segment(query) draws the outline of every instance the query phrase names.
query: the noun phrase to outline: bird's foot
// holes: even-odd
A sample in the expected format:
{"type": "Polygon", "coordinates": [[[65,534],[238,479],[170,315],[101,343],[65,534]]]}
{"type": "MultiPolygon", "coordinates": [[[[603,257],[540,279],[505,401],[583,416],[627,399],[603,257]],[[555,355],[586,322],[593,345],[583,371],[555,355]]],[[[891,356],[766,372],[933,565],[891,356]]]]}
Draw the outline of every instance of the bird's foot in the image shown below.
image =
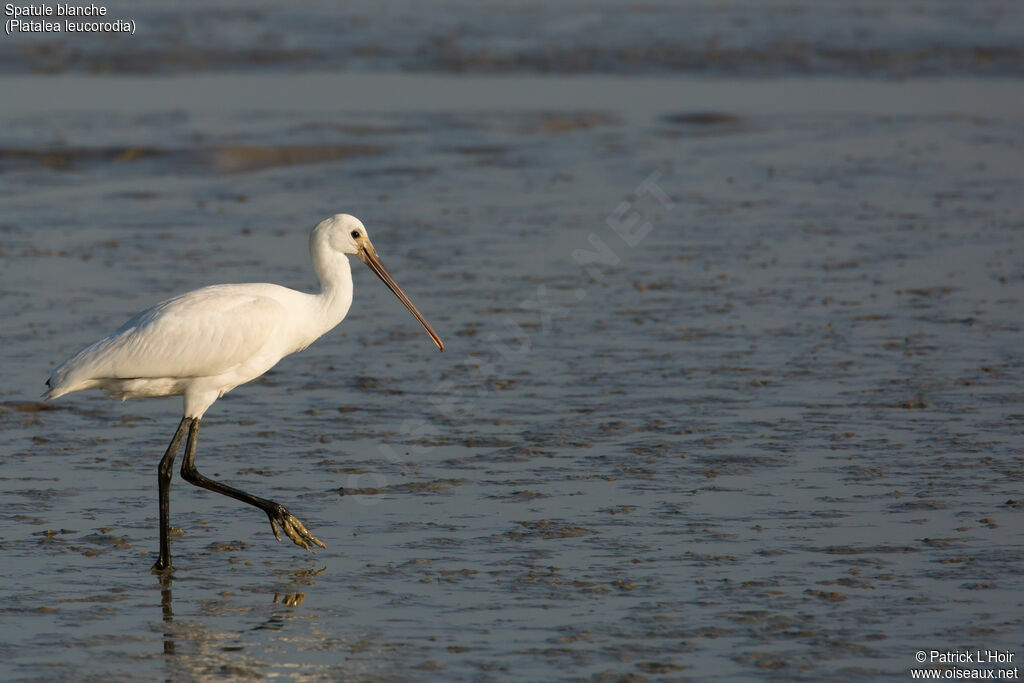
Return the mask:
{"type": "Polygon", "coordinates": [[[278,525],[285,535],[297,545],[307,550],[311,550],[311,544],[326,549],[325,544],[311,534],[301,522],[287,511],[283,506],[276,504],[267,511],[275,538],[279,541],[281,540],[278,525]]]}

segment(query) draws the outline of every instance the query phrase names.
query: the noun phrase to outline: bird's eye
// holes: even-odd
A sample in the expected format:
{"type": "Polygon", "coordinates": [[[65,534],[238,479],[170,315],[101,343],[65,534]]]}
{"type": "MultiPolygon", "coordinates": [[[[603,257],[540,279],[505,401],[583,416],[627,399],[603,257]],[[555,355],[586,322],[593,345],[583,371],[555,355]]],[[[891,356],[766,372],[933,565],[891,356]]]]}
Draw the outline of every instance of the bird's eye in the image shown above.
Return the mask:
{"type": "Polygon", "coordinates": [[[360,233],[356,230],[351,231],[351,236],[353,239],[357,239],[360,237],[360,233]]]}

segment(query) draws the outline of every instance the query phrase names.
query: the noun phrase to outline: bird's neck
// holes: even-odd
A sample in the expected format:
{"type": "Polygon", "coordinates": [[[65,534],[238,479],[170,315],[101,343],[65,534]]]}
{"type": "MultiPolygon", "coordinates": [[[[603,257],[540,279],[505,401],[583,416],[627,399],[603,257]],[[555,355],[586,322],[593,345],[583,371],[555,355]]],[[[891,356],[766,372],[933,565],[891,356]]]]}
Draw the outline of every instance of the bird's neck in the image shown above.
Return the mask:
{"type": "Polygon", "coordinates": [[[333,321],[332,328],[345,316],[352,302],[353,288],[352,274],[349,260],[346,255],[329,250],[323,250],[313,254],[313,266],[321,286],[321,290],[318,296],[326,316],[333,321]]]}

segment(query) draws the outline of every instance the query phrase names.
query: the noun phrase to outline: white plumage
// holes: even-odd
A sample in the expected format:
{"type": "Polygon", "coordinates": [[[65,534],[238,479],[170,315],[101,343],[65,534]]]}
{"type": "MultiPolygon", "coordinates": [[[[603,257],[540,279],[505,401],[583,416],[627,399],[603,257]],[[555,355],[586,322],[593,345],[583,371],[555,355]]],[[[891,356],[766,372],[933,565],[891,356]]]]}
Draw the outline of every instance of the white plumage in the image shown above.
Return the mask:
{"type": "MultiPolygon", "coordinates": [[[[310,235],[310,254],[321,284],[321,293],[313,295],[266,283],[215,285],[182,294],[135,315],[113,334],[90,345],[56,368],[49,379],[45,400],[82,390],[99,387],[118,399],[184,395],[186,417],[200,418],[217,398],[234,388],[264,374],[283,357],[303,349],[342,321],[351,306],[353,290],[351,270],[347,254],[358,254],[391,286],[393,281],[382,268],[360,220],[341,213],[319,224],[310,235]]],[[[413,311],[442,350],[444,346],[413,307],[413,311]]],[[[402,301],[408,301],[397,287],[393,287],[402,301]]]]}
{"type": "Polygon", "coordinates": [[[441,351],[444,344],[383,267],[361,221],[352,216],[340,213],[316,225],[310,236],[310,255],[322,288],[318,294],[309,294],[267,283],[215,285],[182,294],[137,314],[114,333],[90,345],[56,368],[47,382],[46,400],[84,389],[101,388],[114,397],[127,398],[183,395],[185,415],[161,465],[161,557],[154,569],[167,569],[171,563],[166,541],[165,499],[173,460],[187,428],[189,434],[182,474],[189,481],[260,507],[268,513],[276,536],[279,523],[287,535],[302,547],[321,543],[281,506],[201,477],[192,465],[199,419],[222,394],[263,374],[285,356],[301,350],[341,322],[352,304],[353,286],[348,254],[355,255],[374,270],[416,317],[441,351]]]}
{"type": "Polygon", "coordinates": [[[175,395],[185,395],[185,416],[200,417],[217,398],[239,385],[259,377],[287,355],[303,349],[342,320],[351,304],[351,287],[333,297],[307,294],[271,284],[214,285],[180,295],[137,314],[111,335],[88,346],[53,371],[45,398],[50,399],[83,389],[100,388],[121,399],[175,395]]]}

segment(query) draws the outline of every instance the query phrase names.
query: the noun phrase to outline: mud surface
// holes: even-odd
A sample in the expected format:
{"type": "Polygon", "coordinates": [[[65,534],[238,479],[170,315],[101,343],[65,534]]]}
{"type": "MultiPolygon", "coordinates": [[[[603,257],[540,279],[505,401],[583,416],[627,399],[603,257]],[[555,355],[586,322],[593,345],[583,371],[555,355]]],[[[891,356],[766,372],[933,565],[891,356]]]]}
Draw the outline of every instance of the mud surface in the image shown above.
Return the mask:
{"type": "Polygon", "coordinates": [[[259,87],[243,107],[193,99],[179,81],[36,80],[0,119],[0,364],[0,677],[6,680],[276,678],[288,680],[803,679],[906,678],[917,649],[1010,649],[1022,656],[1022,577],[1024,206],[1020,170],[1024,121],[1020,83],[910,82],[888,91],[857,81],[702,82],[651,78],[615,106],[615,83],[567,77],[545,83],[576,101],[572,107],[519,92],[519,107],[467,106],[466,83],[452,79],[444,96],[381,105],[395,90],[386,78],[347,105],[320,106],[340,84],[326,77],[293,100],[259,87]],[[449,345],[443,356],[375,276],[355,262],[356,298],[348,320],[314,345],[217,402],[202,424],[197,463],[206,474],[283,503],[328,545],[314,556],[273,539],[263,513],[175,480],[171,495],[175,572],[163,583],[148,572],[157,551],[156,464],[180,417],[179,399],[114,402],[96,392],[36,403],[52,366],[148,305],[187,289],[219,282],[267,281],[312,289],[305,238],[316,221],[339,210],[362,217],[383,261],[449,345]],[[114,105],[97,92],[158,86],[169,104],[137,96],[114,105]],[[821,88],[857,103],[843,114],[821,88]],[[84,94],[53,107],[69,86],[84,94]]]}

